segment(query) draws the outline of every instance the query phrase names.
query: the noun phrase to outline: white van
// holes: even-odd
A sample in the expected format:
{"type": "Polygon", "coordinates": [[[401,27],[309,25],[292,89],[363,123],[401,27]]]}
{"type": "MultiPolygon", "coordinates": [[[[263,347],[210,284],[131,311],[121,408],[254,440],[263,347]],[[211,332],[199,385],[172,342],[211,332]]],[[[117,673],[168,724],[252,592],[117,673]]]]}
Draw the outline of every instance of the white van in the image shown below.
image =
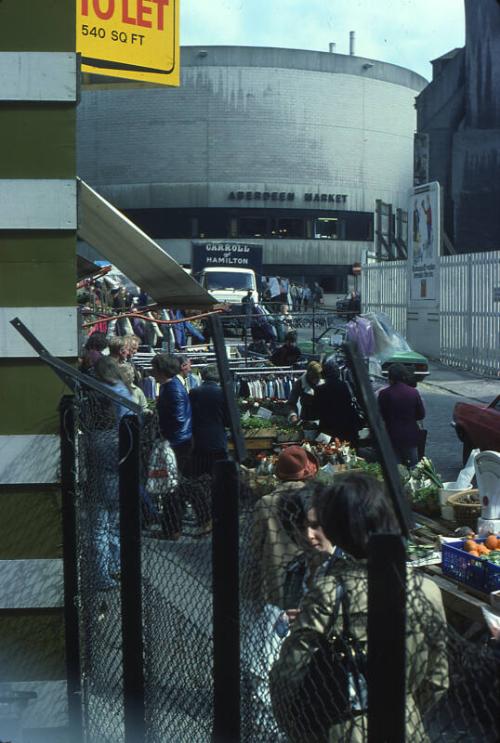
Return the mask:
{"type": "Polygon", "coordinates": [[[252,269],[242,268],[234,268],[222,266],[204,268],[200,275],[200,284],[216,298],[218,302],[225,303],[241,303],[250,288],[255,303],[258,303],[258,296],[256,274],[252,269]]]}

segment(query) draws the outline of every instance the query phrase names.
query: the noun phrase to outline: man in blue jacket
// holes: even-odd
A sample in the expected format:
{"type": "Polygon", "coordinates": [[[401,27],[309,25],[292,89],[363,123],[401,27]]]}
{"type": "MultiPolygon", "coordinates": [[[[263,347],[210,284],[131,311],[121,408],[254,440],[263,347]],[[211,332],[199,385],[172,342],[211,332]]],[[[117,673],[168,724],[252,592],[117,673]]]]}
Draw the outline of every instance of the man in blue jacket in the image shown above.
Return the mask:
{"type": "Polygon", "coordinates": [[[181,474],[186,475],[190,461],[192,446],[192,414],[189,396],[183,384],[177,376],[180,372],[180,364],[178,359],[168,354],[160,354],[153,357],[152,362],[153,376],[160,385],[160,392],[157,404],[161,434],[168,440],[176,456],[178,467],[181,474]]]}

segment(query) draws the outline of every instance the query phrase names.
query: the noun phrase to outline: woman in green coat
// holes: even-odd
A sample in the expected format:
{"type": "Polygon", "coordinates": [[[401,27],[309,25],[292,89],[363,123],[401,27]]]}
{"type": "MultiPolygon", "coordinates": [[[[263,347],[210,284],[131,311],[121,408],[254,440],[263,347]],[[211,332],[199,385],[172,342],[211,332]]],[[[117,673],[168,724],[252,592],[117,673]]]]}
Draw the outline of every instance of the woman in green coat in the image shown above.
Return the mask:
{"type": "MultiPolygon", "coordinates": [[[[366,651],[367,635],[368,589],[366,560],[369,536],[374,533],[398,532],[398,526],[390,503],[380,484],[371,477],[353,473],[335,478],[334,484],[320,489],[313,495],[313,505],[318,515],[318,519],[328,539],[343,549],[348,558],[335,565],[327,575],[318,579],[313,587],[305,596],[289,635],[283,643],[279,658],[271,670],[270,679],[271,696],[276,717],[291,743],[332,743],[337,741],[356,743],[367,740],[367,715],[354,706],[348,719],[324,729],[321,724],[324,700],[320,687],[327,681],[318,671],[317,683],[312,688],[304,683],[318,635],[325,635],[332,627],[342,629],[345,602],[339,596],[348,598],[350,631],[366,651]]],[[[435,703],[448,688],[448,666],[446,652],[446,622],[439,588],[427,579],[410,570],[407,578],[406,675],[407,693],[406,716],[407,740],[416,743],[428,741],[421,716],[431,703],[435,703]]],[[[355,696],[362,710],[366,705],[366,686],[360,673],[354,680],[355,696]]]]}

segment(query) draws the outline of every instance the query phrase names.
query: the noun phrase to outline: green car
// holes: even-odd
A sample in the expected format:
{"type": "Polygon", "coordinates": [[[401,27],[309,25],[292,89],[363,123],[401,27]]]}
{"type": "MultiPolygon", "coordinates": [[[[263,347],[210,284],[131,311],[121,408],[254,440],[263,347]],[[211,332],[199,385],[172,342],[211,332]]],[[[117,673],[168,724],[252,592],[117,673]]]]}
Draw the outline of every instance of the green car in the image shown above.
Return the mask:
{"type": "MultiPolygon", "coordinates": [[[[428,361],[426,357],[411,348],[405,338],[394,329],[388,317],[381,313],[368,313],[357,316],[365,321],[365,326],[370,324],[372,331],[372,340],[373,352],[368,356],[370,373],[376,375],[387,377],[389,367],[396,362],[403,365],[414,375],[417,380],[422,380],[429,374],[428,361]]],[[[325,329],[316,339],[313,350],[313,341],[298,342],[304,356],[310,359],[324,357],[339,352],[348,335],[349,323],[338,323],[325,329]]]]}

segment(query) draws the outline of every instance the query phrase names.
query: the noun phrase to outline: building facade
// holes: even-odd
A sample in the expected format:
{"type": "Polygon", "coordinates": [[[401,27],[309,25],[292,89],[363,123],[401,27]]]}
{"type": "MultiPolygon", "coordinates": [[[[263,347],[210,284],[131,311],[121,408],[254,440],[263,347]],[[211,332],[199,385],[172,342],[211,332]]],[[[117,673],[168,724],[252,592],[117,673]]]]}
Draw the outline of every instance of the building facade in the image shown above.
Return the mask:
{"type": "Polygon", "coordinates": [[[140,86],[93,79],[83,88],[78,117],[79,175],[126,214],[186,267],[190,265],[192,240],[228,240],[263,244],[264,273],[319,281],[327,292],[344,293],[352,267],[373,244],[373,214],[377,198],[405,210],[413,173],[414,99],[427,83],[421,76],[397,66],[350,55],[284,49],[239,47],[190,47],[182,49],[182,81],[179,89],[140,86]]]}
{"type": "Polygon", "coordinates": [[[418,134],[427,140],[428,170],[424,178],[430,181],[439,181],[443,190],[443,227],[456,252],[480,252],[500,249],[500,136],[500,12],[497,0],[465,0],[466,43],[464,48],[453,50],[433,62],[433,80],[417,99],[418,134]]]}

